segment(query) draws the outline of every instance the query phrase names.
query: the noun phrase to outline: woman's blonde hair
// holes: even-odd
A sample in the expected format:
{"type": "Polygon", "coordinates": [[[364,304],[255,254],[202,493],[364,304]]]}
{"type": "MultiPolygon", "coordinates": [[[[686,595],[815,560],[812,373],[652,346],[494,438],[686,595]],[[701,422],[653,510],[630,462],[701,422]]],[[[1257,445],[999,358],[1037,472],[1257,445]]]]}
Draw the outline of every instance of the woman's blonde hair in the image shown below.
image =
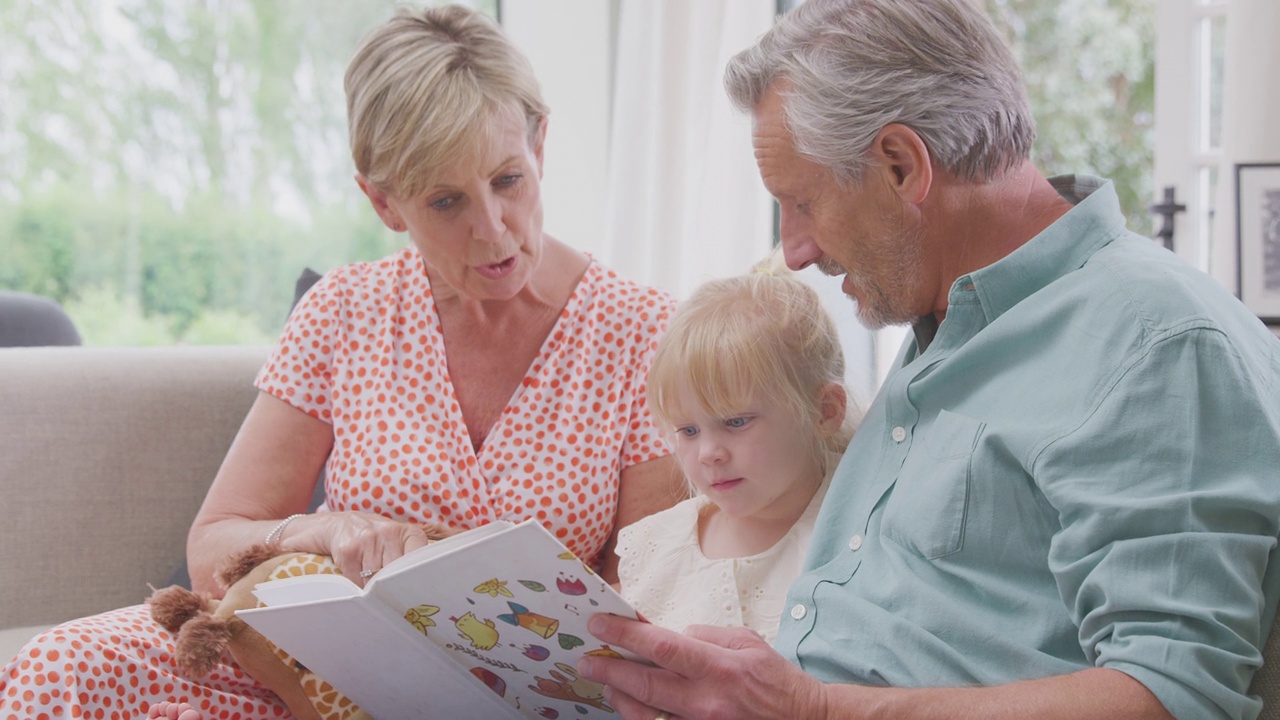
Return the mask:
{"type": "Polygon", "coordinates": [[[530,64],[489,17],[459,5],[416,10],[402,9],[392,18],[365,35],[348,67],[345,78],[350,144],[355,167],[376,188],[407,198],[416,197],[434,182],[437,176],[491,137],[496,119],[516,112],[527,120],[531,146],[536,141],[542,120],[548,113],[530,64]]]}
{"type": "MultiPolygon", "coordinates": [[[[678,307],[670,327],[659,342],[648,378],[649,404],[661,424],[673,426],[682,410],[678,399],[681,386],[689,388],[700,407],[714,417],[730,417],[740,412],[753,400],[764,399],[787,409],[798,420],[809,423],[816,437],[823,417],[823,388],[831,383],[843,387],[844,357],[835,327],[815,291],[771,258],[750,274],[706,282],[678,307]]],[[[852,436],[859,413],[850,402],[839,430],[820,439],[814,451],[825,472],[827,452],[842,453],[852,436]]]]}

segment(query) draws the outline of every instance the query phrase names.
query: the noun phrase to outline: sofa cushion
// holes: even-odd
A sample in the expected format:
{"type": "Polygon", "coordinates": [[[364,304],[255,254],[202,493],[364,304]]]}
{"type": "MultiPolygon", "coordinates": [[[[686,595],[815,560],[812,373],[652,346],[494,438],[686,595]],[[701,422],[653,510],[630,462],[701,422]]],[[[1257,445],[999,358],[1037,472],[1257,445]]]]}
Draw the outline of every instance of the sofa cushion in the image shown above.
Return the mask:
{"type": "Polygon", "coordinates": [[[0,495],[0,548],[0,628],[48,624],[140,602],[150,594],[149,584],[161,586],[184,557],[187,531],[234,435],[257,393],[251,382],[267,356],[268,347],[219,347],[107,348],[103,347],[0,348],[0,495]]]}
{"type": "Polygon", "coordinates": [[[46,625],[38,625],[0,630],[0,666],[6,665],[30,639],[52,626],[46,625]]]}

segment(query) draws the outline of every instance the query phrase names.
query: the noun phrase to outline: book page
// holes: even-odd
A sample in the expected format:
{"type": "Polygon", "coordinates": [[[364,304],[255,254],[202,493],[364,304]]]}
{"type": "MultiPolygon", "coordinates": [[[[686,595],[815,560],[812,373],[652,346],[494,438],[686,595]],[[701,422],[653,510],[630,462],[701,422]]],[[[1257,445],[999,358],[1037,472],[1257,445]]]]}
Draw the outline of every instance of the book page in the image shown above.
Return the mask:
{"type": "Polygon", "coordinates": [[[508,521],[496,520],[485,525],[438,540],[433,541],[398,558],[381,569],[372,577],[366,587],[373,584],[378,578],[393,574],[407,567],[415,565],[440,555],[479,541],[491,535],[505,531],[516,526],[508,521]]]}
{"type": "Polygon", "coordinates": [[[322,677],[375,718],[444,718],[464,720],[519,719],[520,715],[446,655],[404,633],[408,624],[385,608],[360,596],[238,611],[238,615],[279,647],[284,648],[300,663],[322,677]]]}
{"type": "Polygon", "coordinates": [[[577,676],[577,661],[587,653],[639,659],[598,642],[585,630],[588,618],[598,612],[636,618],[636,612],[605,582],[534,520],[516,525],[499,521],[422,547],[386,566],[363,590],[339,575],[311,575],[259,583],[254,592],[267,607],[237,612],[241,618],[376,717],[423,717],[422,708],[440,708],[425,717],[474,718],[524,717],[529,718],[617,719],[617,714],[604,699],[602,686],[577,676]],[[503,712],[472,710],[497,702],[503,712]]]}
{"type": "Polygon", "coordinates": [[[265,606],[274,606],[360,595],[366,593],[378,578],[428,560],[433,557],[456,549],[498,532],[514,527],[512,523],[504,521],[496,521],[487,525],[434,542],[410,552],[389,564],[373,576],[363,589],[340,574],[316,574],[296,576],[260,583],[252,590],[255,597],[265,606]]]}
{"type": "Polygon", "coordinates": [[[267,606],[273,606],[357,596],[363,593],[362,589],[343,576],[334,574],[311,574],[313,575],[294,576],[257,584],[252,592],[259,602],[267,606]]]}
{"type": "Polygon", "coordinates": [[[593,613],[611,613],[634,618],[637,614],[613,589],[534,520],[495,531],[480,540],[446,547],[428,561],[383,574],[368,591],[425,637],[451,654],[460,665],[530,718],[618,718],[604,699],[602,686],[577,676],[576,662],[587,653],[636,658],[600,643],[586,631],[586,622],[593,613]]]}

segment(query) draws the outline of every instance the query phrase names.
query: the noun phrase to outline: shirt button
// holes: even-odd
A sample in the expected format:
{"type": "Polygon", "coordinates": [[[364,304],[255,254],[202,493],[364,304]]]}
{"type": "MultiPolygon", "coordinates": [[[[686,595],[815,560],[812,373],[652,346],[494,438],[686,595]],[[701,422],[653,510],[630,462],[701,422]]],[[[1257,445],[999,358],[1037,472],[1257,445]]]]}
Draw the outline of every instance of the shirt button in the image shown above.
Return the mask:
{"type": "Polygon", "coordinates": [[[853,551],[857,551],[863,546],[863,537],[858,534],[854,534],[850,539],[847,546],[853,551]]]}
{"type": "Polygon", "coordinates": [[[892,439],[896,442],[899,443],[903,442],[906,438],[907,434],[906,430],[901,426],[897,426],[892,429],[891,434],[892,439]]]}
{"type": "Polygon", "coordinates": [[[793,619],[800,620],[806,616],[807,610],[803,604],[797,604],[791,609],[790,614],[793,619]]]}

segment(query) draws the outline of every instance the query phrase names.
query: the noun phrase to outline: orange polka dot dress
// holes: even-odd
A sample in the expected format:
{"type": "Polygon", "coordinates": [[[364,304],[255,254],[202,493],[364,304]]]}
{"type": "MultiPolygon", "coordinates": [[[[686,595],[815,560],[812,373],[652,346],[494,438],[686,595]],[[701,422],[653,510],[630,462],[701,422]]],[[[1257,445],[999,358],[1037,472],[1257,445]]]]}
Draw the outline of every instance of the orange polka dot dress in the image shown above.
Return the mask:
{"type": "Polygon", "coordinates": [[[382,261],[344,266],[320,280],[292,314],[281,343],[258,377],[257,387],[334,426],[335,445],[326,469],[326,502],[330,509],[375,512],[397,519],[436,521],[467,528],[498,520],[538,519],[580,557],[595,558],[612,531],[620,470],[669,453],[646,407],[645,379],[657,338],[666,325],[674,304],[666,294],[627,281],[592,261],[516,391],[478,452],[474,452],[447,369],[439,318],[420,256],[411,246],[382,261]]]}
{"type": "MultiPolygon", "coordinates": [[[[377,512],[393,518],[473,527],[498,519],[538,519],[580,557],[596,557],[612,531],[622,469],[669,454],[645,403],[645,378],[656,343],[675,306],[669,295],[635,284],[592,261],[513,397],[478,452],[473,450],[448,373],[440,326],[421,257],[408,247],[382,260],[336,268],[318,282],[293,312],[277,347],[258,376],[257,387],[334,426],[335,445],[325,472],[328,508],[377,512]]],[[[221,665],[200,681],[185,678],[173,663],[173,639],[150,619],[146,606],[135,606],[64,624],[37,637],[0,673],[0,718],[142,718],[152,702],[181,699],[203,710],[206,718],[289,718],[284,703],[233,665],[221,665]]]]}

